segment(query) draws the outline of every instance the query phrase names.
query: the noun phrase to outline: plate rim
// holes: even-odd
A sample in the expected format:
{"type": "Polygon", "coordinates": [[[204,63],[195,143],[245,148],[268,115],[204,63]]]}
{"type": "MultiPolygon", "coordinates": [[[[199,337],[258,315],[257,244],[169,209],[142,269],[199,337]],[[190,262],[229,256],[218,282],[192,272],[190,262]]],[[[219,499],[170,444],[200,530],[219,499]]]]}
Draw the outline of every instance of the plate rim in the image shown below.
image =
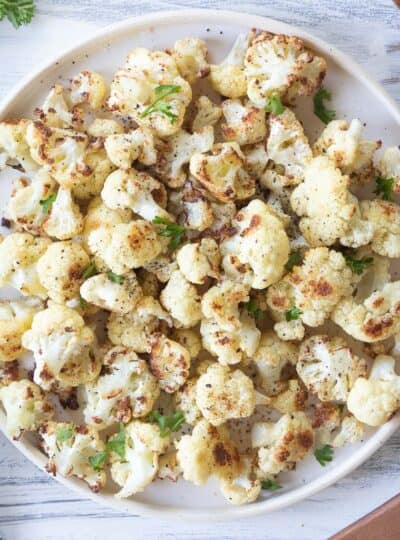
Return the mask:
{"type": "MultiPolygon", "coordinates": [[[[302,38],[314,48],[333,59],[335,63],[355,77],[375,95],[380,99],[394,118],[400,125],[400,109],[394,100],[381,85],[350,57],[324,40],[294,25],[264,16],[229,10],[193,9],[159,11],[128,18],[95,30],[86,38],[43,61],[10,90],[0,104],[0,119],[5,118],[14,101],[35,81],[74,54],[79,53],[86,47],[93,47],[113,37],[120,32],[137,31],[156,23],[167,25],[189,17],[193,20],[206,17],[209,23],[217,23],[221,19],[248,26],[268,29],[272,31],[293,34],[302,38]]],[[[154,503],[137,501],[133,498],[125,500],[117,499],[110,494],[92,493],[85,483],[75,478],[65,478],[60,475],[56,477],[57,481],[86,498],[108,507],[133,515],[161,517],[167,519],[181,518],[199,522],[205,518],[213,522],[249,517],[280,510],[309,497],[328,487],[344,477],[358,467],[380,448],[395,432],[400,426],[400,413],[375,432],[373,436],[339,466],[331,469],[309,483],[282,494],[244,506],[228,506],[215,512],[208,510],[195,510],[173,506],[162,506],[154,503]]],[[[39,449],[25,440],[17,441],[12,440],[5,430],[5,413],[0,408],[0,429],[9,441],[28,459],[42,470],[47,472],[44,467],[46,459],[39,449]]]]}

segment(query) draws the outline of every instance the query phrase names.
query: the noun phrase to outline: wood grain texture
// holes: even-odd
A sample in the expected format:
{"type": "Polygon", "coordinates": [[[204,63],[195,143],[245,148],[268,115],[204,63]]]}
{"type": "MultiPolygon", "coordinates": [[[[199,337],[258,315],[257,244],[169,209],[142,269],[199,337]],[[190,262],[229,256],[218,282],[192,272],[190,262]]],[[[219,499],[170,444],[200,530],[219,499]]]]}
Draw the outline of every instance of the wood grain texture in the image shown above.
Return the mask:
{"type": "MultiPolygon", "coordinates": [[[[400,491],[400,432],[374,456],[364,465],[336,485],[315,496],[284,511],[228,524],[186,523],[164,522],[121,514],[101,507],[72,493],[39,470],[21,455],[0,434],[0,540],[105,540],[111,538],[122,540],[194,539],[245,540],[323,540],[372,510],[400,491]]],[[[37,0],[38,14],[32,24],[16,31],[6,22],[0,24],[0,48],[2,60],[0,67],[0,99],[5,96],[13,84],[47,56],[89,34],[96,26],[105,25],[127,17],[155,11],[188,7],[225,8],[272,17],[304,28],[326,40],[349,54],[383,84],[388,92],[400,103],[400,12],[391,0],[285,0],[232,0],[228,3],[216,0],[191,0],[187,1],[137,0],[37,0]]]]}

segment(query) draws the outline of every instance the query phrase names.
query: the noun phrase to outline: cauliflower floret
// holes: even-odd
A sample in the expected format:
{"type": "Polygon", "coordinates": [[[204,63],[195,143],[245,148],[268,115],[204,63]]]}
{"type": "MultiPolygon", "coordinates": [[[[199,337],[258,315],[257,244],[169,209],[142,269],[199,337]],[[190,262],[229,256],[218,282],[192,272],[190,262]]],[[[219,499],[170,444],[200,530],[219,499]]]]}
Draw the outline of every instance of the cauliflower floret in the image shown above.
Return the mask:
{"type": "Polygon", "coordinates": [[[159,205],[166,199],[165,189],[163,185],[146,173],[140,172],[132,168],[127,170],[117,170],[110,174],[106,180],[101,195],[104,202],[110,209],[123,209],[128,208],[148,221],[152,221],[156,216],[171,220],[171,216],[159,205]]]}
{"type": "Polygon", "coordinates": [[[191,329],[179,328],[174,328],[171,336],[174,340],[180,344],[189,352],[191,359],[196,359],[201,351],[202,349],[202,344],[201,339],[197,331],[191,329]]]}
{"type": "MultiPolygon", "coordinates": [[[[167,450],[169,442],[169,438],[161,438],[159,426],[138,421],[132,421],[127,425],[123,431],[123,441],[124,443],[123,452],[113,452],[111,458],[111,473],[112,479],[122,488],[116,495],[117,498],[125,498],[137,493],[141,492],[152,482],[156,475],[159,467],[159,455],[167,450]]],[[[113,440],[112,436],[109,441],[113,440]]]]}
{"type": "Polygon", "coordinates": [[[244,303],[249,301],[249,287],[242,284],[236,283],[228,280],[224,280],[219,284],[212,287],[205,293],[202,299],[201,306],[203,315],[209,319],[213,319],[222,330],[229,332],[234,332],[240,329],[240,322],[239,303],[244,303]]]}
{"type": "Polygon", "coordinates": [[[370,201],[362,201],[360,205],[363,219],[367,220],[373,226],[373,235],[371,245],[372,250],[382,256],[393,258],[400,257],[400,206],[392,202],[377,199],[370,201]]]}
{"type": "Polygon", "coordinates": [[[157,474],[157,478],[162,480],[167,479],[173,482],[177,482],[181,473],[177,460],[176,450],[167,452],[159,457],[159,466],[157,474]]]}
{"type": "Polygon", "coordinates": [[[150,339],[151,347],[150,360],[149,358],[150,370],[157,379],[161,389],[168,393],[173,393],[181,387],[189,377],[190,363],[190,354],[183,346],[159,333],[160,334],[153,334],[150,339]]]}
{"type": "Polygon", "coordinates": [[[301,321],[297,320],[288,321],[284,321],[278,322],[274,325],[274,330],[280,339],[286,341],[301,341],[304,337],[305,333],[305,329],[301,321]]]}
{"type": "Polygon", "coordinates": [[[268,98],[277,93],[290,103],[293,102],[295,96],[311,95],[319,88],[326,73],[326,61],[321,57],[314,55],[310,50],[306,48],[305,43],[298,37],[261,31],[252,41],[245,58],[245,74],[247,81],[247,93],[249,97],[258,107],[263,108],[268,104],[268,98]]]}
{"type": "Polygon", "coordinates": [[[220,247],[223,258],[222,265],[229,279],[240,281],[256,289],[262,289],[279,280],[283,273],[290,251],[289,241],[281,221],[271,206],[258,199],[254,199],[237,213],[233,222],[236,232],[233,236],[223,241],[220,247]]]}
{"type": "Polygon", "coordinates": [[[182,211],[180,218],[187,227],[201,232],[212,226],[215,217],[213,211],[212,204],[208,199],[204,190],[193,186],[192,182],[187,182],[180,192],[179,194],[181,207],[178,212],[182,211]]]}
{"type": "Polygon", "coordinates": [[[36,117],[47,126],[58,128],[68,128],[72,127],[76,129],[81,129],[83,122],[83,113],[78,107],[71,108],[67,102],[64,95],[65,89],[63,85],[55,84],[47,96],[43,104],[40,108],[36,108],[34,112],[36,117]]]}
{"type": "Polygon", "coordinates": [[[193,426],[203,417],[198,406],[196,402],[196,394],[197,378],[191,378],[186,381],[183,386],[178,389],[174,395],[174,400],[177,410],[181,411],[184,415],[186,424],[193,426]]]}
{"type": "Polygon", "coordinates": [[[382,341],[396,334],[400,331],[400,281],[386,283],[381,289],[374,292],[360,303],[356,297],[345,298],[337,305],[335,310],[332,315],[332,320],[350,335],[356,339],[365,342],[370,343],[378,341],[382,341]]]}
{"type": "Polygon", "coordinates": [[[111,84],[108,106],[113,111],[130,117],[141,126],[146,126],[153,130],[157,136],[164,137],[172,134],[179,130],[182,124],[186,108],[191,101],[192,95],[190,84],[180,76],[176,63],[173,57],[161,51],[152,51],[142,48],[136,48],[128,56],[125,66],[117,71],[111,84]]]}
{"type": "Polygon", "coordinates": [[[209,153],[195,153],[190,160],[190,172],[218,201],[225,202],[247,199],[253,195],[255,191],[255,180],[249,176],[245,169],[245,158],[238,144],[234,143],[225,143],[215,144],[209,153]]]}
{"type": "Polygon", "coordinates": [[[55,200],[52,205],[49,217],[44,223],[43,228],[47,234],[60,240],[66,240],[78,235],[82,232],[83,226],[83,217],[78,206],[74,201],[70,190],[60,187],[55,200]]]}
{"type": "Polygon", "coordinates": [[[240,146],[244,145],[259,143],[265,139],[267,131],[265,116],[265,111],[252,106],[251,103],[244,105],[238,100],[225,100],[222,104],[222,111],[226,122],[221,125],[222,135],[226,141],[236,141],[240,146]]]}
{"type": "Polygon", "coordinates": [[[325,335],[315,335],[305,340],[301,346],[297,366],[297,372],[311,394],[316,394],[321,401],[327,401],[346,402],[349,393],[357,378],[366,376],[368,368],[366,361],[354,355],[344,339],[338,336],[332,337],[325,335]]]}
{"type": "Polygon", "coordinates": [[[219,252],[218,244],[211,238],[204,238],[198,243],[193,243],[183,246],[178,252],[176,258],[179,268],[181,272],[189,282],[197,284],[204,284],[209,276],[218,280],[220,275],[219,266],[221,260],[221,256],[219,252]]]}
{"type": "Polygon", "coordinates": [[[391,356],[379,355],[375,360],[368,379],[361,377],[357,379],[348,397],[347,404],[348,409],[355,417],[359,421],[371,426],[380,426],[390,419],[400,407],[400,378],[395,371],[395,361],[391,356]]]}
{"type": "Polygon", "coordinates": [[[108,351],[103,360],[102,372],[96,381],[85,386],[86,394],[85,421],[89,424],[93,424],[96,429],[101,429],[112,424],[117,421],[127,423],[133,418],[143,417],[151,411],[154,403],[160,394],[156,378],[150,373],[146,361],[139,358],[132,349],[124,347],[114,347],[108,351]]]}
{"type": "Polygon", "coordinates": [[[311,160],[306,166],[304,172],[305,180],[293,192],[291,196],[291,204],[293,209],[301,218],[299,226],[302,233],[309,244],[313,246],[324,245],[329,246],[346,233],[349,228],[350,221],[357,209],[354,197],[350,197],[349,190],[349,176],[344,176],[329,158],[325,156],[320,156],[311,160]]]}
{"type": "Polygon", "coordinates": [[[100,469],[95,469],[90,462],[90,459],[105,451],[105,445],[99,438],[98,432],[94,429],[86,425],[77,426],[71,423],[53,422],[48,422],[42,426],[40,433],[43,441],[42,446],[49,459],[46,469],[53,474],[59,473],[64,477],[75,476],[85,481],[89,486],[92,491],[97,492],[105,486],[106,480],[106,474],[104,470],[100,469]]]}
{"type": "Polygon", "coordinates": [[[139,300],[134,310],[124,315],[113,313],[110,316],[107,327],[108,331],[108,336],[111,342],[116,345],[121,345],[133,348],[134,352],[142,353],[151,351],[151,345],[150,341],[151,335],[157,332],[161,329],[161,321],[165,321],[170,326],[172,326],[172,321],[169,315],[162,308],[158,301],[151,297],[147,296],[139,300]]]}
{"type": "Polygon", "coordinates": [[[145,220],[136,220],[129,223],[118,223],[111,225],[101,226],[92,231],[88,239],[89,250],[102,262],[103,267],[111,269],[115,273],[120,275],[127,273],[130,269],[138,268],[147,264],[159,255],[162,249],[162,244],[153,225],[145,220]]]}
{"type": "Polygon", "coordinates": [[[344,418],[341,424],[339,432],[335,435],[332,441],[332,445],[335,449],[343,446],[346,444],[353,444],[359,441],[363,437],[364,433],[364,425],[360,422],[353,416],[348,415],[344,418]]]}
{"type": "Polygon", "coordinates": [[[280,393],[271,400],[271,406],[282,414],[292,413],[304,410],[308,395],[308,394],[303,384],[297,379],[290,379],[287,384],[288,385],[287,389],[280,393]]]}
{"type": "Polygon", "coordinates": [[[35,315],[33,319],[31,329],[25,332],[22,337],[22,346],[33,352],[36,364],[33,377],[34,382],[46,390],[50,390],[53,384],[57,382],[64,386],[77,386],[94,380],[99,374],[101,362],[96,353],[96,339],[94,333],[85,323],[84,319],[73,309],[53,303],[51,306],[35,315]]]}
{"type": "Polygon", "coordinates": [[[252,34],[239,34],[231,50],[225,59],[219,65],[210,65],[210,81],[213,89],[223,96],[233,99],[239,98],[246,95],[247,87],[247,83],[244,68],[244,59],[252,34]]]}
{"type": "Polygon", "coordinates": [[[170,187],[175,188],[183,186],[186,180],[187,174],[185,165],[188,164],[193,156],[202,153],[208,152],[212,149],[214,142],[214,131],[212,126],[206,126],[201,129],[191,134],[182,129],[170,137],[165,141],[159,143],[159,158],[153,169],[156,176],[170,187]]]}
{"type": "Polygon", "coordinates": [[[270,399],[255,391],[252,380],[239,369],[232,371],[227,367],[215,362],[208,368],[206,372],[199,377],[196,387],[196,403],[203,416],[214,426],[218,426],[231,419],[237,419],[249,417],[253,414],[256,406],[260,404],[265,405],[269,404],[270,399]]]}
{"type": "Polygon", "coordinates": [[[263,172],[265,171],[269,159],[264,142],[255,145],[247,146],[242,149],[246,159],[246,168],[250,175],[258,180],[261,180],[263,172]]]}
{"type": "Polygon", "coordinates": [[[343,406],[328,402],[317,402],[313,407],[313,413],[312,426],[315,430],[316,442],[319,447],[326,444],[331,444],[333,435],[341,425],[343,406]]]}
{"type": "Polygon", "coordinates": [[[87,200],[100,194],[106,178],[115,168],[115,167],[108,158],[100,139],[95,139],[93,143],[93,149],[89,148],[85,158],[87,176],[86,174],[77,177],[77,182],[72,191],[75,198],[82,200],[87,200]]]}
{"type": "Polygon", "coordinates": [[[0,244],[0,287],[11,286],[18,290],[25,296],[33,295],[45,299],[47,295],[46,289],[42,286],[37,269],[37,262],[47,249],[50,244],[50,240],[45,238],[38,238],[26,233],[15,233],[6,236],[0,244]]]}
{"type": "Polygon", "coordinates": [[[119,134],[124,133],[124,129],[122,125],[114,119],[104,118],[95,118],[91,124],[87,127],[87,132],[90,136],[98,138],[101,137],[105,138],[111,135],[119,134]]]}
{"type": "Polygon", "coordinates": [[[73,104],[87,103],[91,109],[95,110],[100,108],[103,104],[105,100],[107,92],[107,87],[103,76],[97,72],[86,69],[80,72],[72,79],[70,89],[70,99],[73,104]]]}
{"type": "Polygon", "coordinates": [[[205,484],[210,476],[214,475],[221,479],[229,480],[235,478],[240,474],[241,466],[241,462],[240,455],[237,448],[231,439],[227,427],[223,426],[216,427],[212,425],[205,420],[200,420],[195,426],[191,435],[183,435],[180,440],[175,442],[177,450],[177,457],[179,465],[183,472],[183,476],[185,480],[192,482],[196,485],[201,485],[205,484]]]}
{"type": "Polygon", "coordinates": [[[26,140],[26,131],[31,122],[30,120],[24,119],[19,120],[5,120],[0,123],[0,170],[7,165],[19,165],[26,172],[35,170],[38,166],[31,154],[29,146],[26,140]]]}
{"type": "MultiPolygon", "coordinates": [[[[288,312],[294,307],[300,310],[297,319],[309,326],[316,327],[321,325],[330,315],[341,299],[351,295],[353,288],[353,275],[342,254],[324,247],[311,249],[307,252],[301,266],[295,266],[291,272],[285,275],[283,279],[269,288],[267,292],[267,302],[275,319],[279,321],[284,321],[288,312]]],[[[289,322],[298,322],[294,320],[289,322]]]]}
{"type": "Polygon", "coordinates": [[[197,79],[206,77],[210,73],[210,68],[207,59],[207,55],[208,53],[206,43],[198,38],[188,37],[176,41],[173,49],[171,53],[176,63],[180,75],[192,85],[197,79]]]}
{"type": "Polygon", "coordinates": [[[340,242],[341,244],[348,247],[357,248],[369,244],[373,239],[375,225],[373,221],[368,221],[362,210],[362,204],[368,201],[362,201],[360,205],[358,201],[352,194],[349,194],[348,199],[348,203],[354,205],[354,213],[348,224],[346,233],[340,237],[340,242]]]}
{"type": "Polygon", "coordinates": [[[300,182],[304,177],[306,167],[312,159],[312,152],[307,138],[302,125],[290,109],[286,108],[282,114],[278,115],[270,115],[268,119],[269,133],[266,145],[267,155],[277,165],[283,166],[285,174],[290,180],[292,185],[300,182]]]}
{"type": "Polygon", "coordinates": [[[180,271],[174,271],[171,276],[166,286],[162,291],[160,295],[160,300],[165,309],[170,313],[174,320],[175,326],[189,328],[194,326],[201,320],[201,299],[194,285],[189,282],[180,271]]]}
{"type": "Polygon", "coordinates": [[[200,96],[195,103],[196,114],[195,115],[192,124],[192,131],[197,131],[207,126],[212,126],[218,122],[222,115],[222,109],[218,106],[213,103],[207,96],[200,96]]]}
{"type": "Polygon", "coordinates": [[[162,283],[167,283],[175,271],[178,270],[178,266],[175,260],[171,260],[171,258],[167,255],[160,255],[152,261],[144,266],[145,270],[155,275],[158,281],[162,283]]]}
{"type": "Polygon", "coordinates": [[[31,181],[25,178],[20,178],[14,182],[14,189],[9,200],[6,213],[9,218],[14,221],[19,229],[39,236],[43,231],[43,225],[48,219],[48,212],[44,212],[43,201],[54,195],[56,184],[44,170],[40,169],[35,175],[31,181]]]}
{"type": "Polygon", "coordinates": [[[299,411],[291,414],[284,414],[277,423],[269,422],[259,422],[254,424],[251,432],[252,446],[258,449],[258,465],[262,474],[266,476],[275,475],[286,470],[292,470],[296,464],[305,458],[313,446],[314,442],[314,434],[311,423],[303,411],[299,411]]]}
{"type": "Polygon", "coordinates": [[[251,503],[257,499],[261,491],[261,482],[256,475],[254,460],[248,457],[244,457],[242,460],[242,469],[240,475],[232,479],[220,479],[220,488],[223,495],[231,504],[238,505],[251,503]]]}
{"type": "Polygon", "coordinates": [[[48,401],[45,394],[41,388],[29,380],[24,379],[18,381],[12,382],[7,386],[0,388],[0,399],[6,412],[6,428],[9,435],[14,439],[18,439],[23,431],[35,431],[45,422],[50,421],[54,414],[54,410],[52,406],[48,401]]]}
{"type": "Polygon", "coordinates": [[[143,295],[142,290],[138,282],[134,272],[130,272],[117,281],[112,281],[107,273],[98,274],[87,279],[80,287],[80,295],[84,300],[101,308],[124,315],[133,310],[143,295]]]}
{"type": "Polygon", "coordinates": [[[49,297],[56,302],[60,303],[64,303],[79,296],[79,289],[83,280],[82,275],[84,271],[90,263],[89,257],[84,249],[78,243],[71,241],[61,241],[50,244],[45,252],[37,263],[37,270],[40,282],[46,290],[49,297]]]}
{"type": "Polygon", "coordinates": [[[157,159],[157,152],[155,146],[155,142],[151,130],[145,127],[142,127],[126,133],[118,133],[108,135],[105,140],[104,145],[108,157],[114,165],[122,169],[127,169],[131,168],[133,162],[137,160],[144,165],[152,165],[156,163],[157,159]]]}
{"type": "Polygon", "coordinates": [[[0,362],[11,362],[19,358],[24,352],[21,342],[22,335],[30,328],[34,315],[40,310],[42,306],[41,302],[33,299],[11,301],[5,300],[0,300],[0,362]]]}
{"type": "MultiPolygon", "coordinates": [[[[393,146],[386,149],[381,158],[379,164],[379,168],[381,175],[386,178],[394,178],[394,189],[396,193],[400,192],[400,150],[397,146],[393,146]]],[[[1,134],[0,136],[0,147],[1,145],[1,134]]]]}
{"type": "Polygon", "coordinates": [[[270,396],[280,393],[285,387],[285,383],[282,379],[285,372],[290,370],[296,365],[298,357],[298,347],[294,344],[280,340],[271,329],[262,333],[259,345],[252,358],[255,364],[260,384],[264,392],[270,396]]]}

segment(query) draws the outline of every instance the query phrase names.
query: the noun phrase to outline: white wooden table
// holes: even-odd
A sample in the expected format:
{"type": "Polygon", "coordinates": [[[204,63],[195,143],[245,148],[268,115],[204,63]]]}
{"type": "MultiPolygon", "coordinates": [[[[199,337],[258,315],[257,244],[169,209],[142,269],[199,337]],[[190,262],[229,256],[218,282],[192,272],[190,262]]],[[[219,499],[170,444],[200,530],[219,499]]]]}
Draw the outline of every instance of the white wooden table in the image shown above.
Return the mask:
{"type": "MultiPolygon", "coordinates": [[[[336,485],[308,500],[283,511],[257,518],[222,524],[164,522],[121,514],[101,507],[70,492],[26,460],[0,434],[0,540],[105,540],[111,538],[117,540],[156,540],[160,538],[238,540],[322,540],[362,516],[400,491],[400,432],[362,467],[336,485]]],[[[0,23],[0,100],[19,79],[47,56],[89,34],[94,28],[134,15],[152,11],[190,7],[227,8],[273,17],[305,28],[349,53],[385,86],[388,92],[400,103],[400,10],[389,0],[229,0],[191,0],[187,1],[159,0],[37,0],[38,14],[31,25],[16,31],[6,22],[0,23]]]]}

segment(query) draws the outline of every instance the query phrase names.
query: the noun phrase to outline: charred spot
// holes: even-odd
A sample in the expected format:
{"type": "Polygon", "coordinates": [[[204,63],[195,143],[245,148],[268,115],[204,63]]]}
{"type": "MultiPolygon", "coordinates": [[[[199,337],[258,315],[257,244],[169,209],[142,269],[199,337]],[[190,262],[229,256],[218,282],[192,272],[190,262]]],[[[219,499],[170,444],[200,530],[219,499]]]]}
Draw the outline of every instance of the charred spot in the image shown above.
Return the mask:
{"type": "Polygon", "coordinates": [[[230,338],[227,336],[222,337],[224,338],[220,338],[219,337],[218,342],[220,345],[225,345],[229,343],[230,342],[230,338]]]}
{"type": "Polygon", "coordinates": [[[333,288],[330,283],[326,281],[322,278],[320,278],[317,282],[313,281],[310,281],[310,284],[315,294],[319,295],[324,297],[329,295],[333,292],[333,288]]]}
{"type": "Polygon", "coordinates": [[[45,469],[48,473],[54,476],[56,476],[56,466],[54,462],[51,461],[46,464],[45,469]]]}
{"type": "Polygon", "coordinates": [[[394,323],[393,319],[390,315],[389,317],[385,318],[378,322],[373,319],[369,320],[364,326],[365,333],[372,337],[379,337],[383,334],[385,330],[389,329],[394,323]]]}
{"type": "Polygon", "coordinates": [[[314,436],[312,431],[309,430],[298,433],[296,438],[300,446],[306,450],[308,450],[313,446],[314,442],[314,436]]]}
{"type": "Polygon", "coordinates": [[[79,425],[81,426],[77,426],[76,431],[78,433],[83,435],[87,435],[89,432],[89,431],[88,427],[84,425],[79,425]]]}
{"type": "Polygon", "coordinates": [[[290,455],[289,451],[287,449],[283,448],[281,449],[280,449],[276,452],[275,457],[277,461],[283,463],[287,461],[290,455]]]}
{"type": "Polygon", "coordinates": [[[384,298],[382,297],[378,298],[373,302],[373,307],[375,308],[379,308],[384,302],[384,298]]]}
{"type": "Polygon", "coordinates": [[[74,410],[78,410],[79,408],[79,403],[77,398],[77,394],[75,390],[73,390],[68,395],[61,397],[60,395],[59,399],[60,403],[64,409],[74,410]]]}
{"type": "Polygon", "coordinates": [[[224,466],[230,463],[231,463],[232,459],[230,454],[229,453],[225,448],[222,442],[216,444],[213,448],[213,455],[216,463],[220,466],[224,466]]]}
{"type": "Polygon", "coordinates": [[[49,381],[53,379],[53,375],[51,371],[48,368],[46,363],[40,373],[40,378],[46,381],[49,381]]]}
{"type": "Polygon", "coordinates": [[[118,401],[116,407],[116,417],[119,422],[121,422],[125,423],[129,422],[132,416],[132,413],[130,405],[130,398],[129,396],[125,398],[118,401]]]}

